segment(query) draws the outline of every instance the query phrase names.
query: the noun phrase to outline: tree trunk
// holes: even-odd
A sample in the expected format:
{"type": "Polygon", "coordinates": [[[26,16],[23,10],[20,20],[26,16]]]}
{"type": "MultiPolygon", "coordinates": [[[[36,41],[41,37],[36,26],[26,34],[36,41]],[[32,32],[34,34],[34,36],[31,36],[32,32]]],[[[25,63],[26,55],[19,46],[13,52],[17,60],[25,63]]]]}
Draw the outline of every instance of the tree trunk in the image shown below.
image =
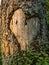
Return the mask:
{"type": "Polygon", "coordinates": [[[39,8],[38,12],[41,18],[41,35],[42,33],[41,37],[42,39],[40,40],[44,43],[46,43],[48,40],[48,31],[47,27],[46,14],[46,0],[38,0],[38,4],[39,8]]]}
{"type": "Polygon", "coordinates": [[[40,0],[35,0],[31,1],[33,0],[28,1],[24,0],[25,1],[19,1],[19,2],[16,0],[2,0],[2,8],[1,6],[2,10],[2,38],[0,39],[2,39],[1,43],[2,41],[1,47],[2,45],[2,56],[3,60],[1,61],[3,61],[3,65],[7,64],[5,65],[7,65],[9,60],[9,57],[13,55],[15,52],[20,51],[24,51],[28,50],[31,46],[31,44],[36,43],[36,42],[41,40],[41,42],[43,38],[44,41],[47,41],[48,37],[47,39],[47,34],[46,30],[47,32],[46,25],[47,27],[46,23],[46,19],[45,6],[45,1],[43,0],[44,1],[40,0]]]}

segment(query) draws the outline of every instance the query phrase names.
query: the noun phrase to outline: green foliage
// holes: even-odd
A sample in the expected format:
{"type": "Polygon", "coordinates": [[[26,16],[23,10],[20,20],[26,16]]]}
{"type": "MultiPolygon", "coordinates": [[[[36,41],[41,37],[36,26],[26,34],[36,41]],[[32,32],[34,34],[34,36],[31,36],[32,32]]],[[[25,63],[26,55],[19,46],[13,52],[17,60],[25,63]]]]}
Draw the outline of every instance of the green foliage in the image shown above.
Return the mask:
{"type": "MultiPolygon", "coordinates": [[[[36,49],[30,48],[30,49],[28,49],[28,51],[20,51],[20,52],[16,52],[16,53],[14,53],[12,56],[9,57],[9,60],[7,65],[49,65],[49,43],[46,43],[44,44],[44,47],[39,44],[38,43],[36,49]],[[38,50],[36,50],[38,48],[38,50]],[[39,51],[38,51],[39,50],[39,51]]],[[[0,65],[1,65],[1,62],[0,62],[0,65]]],[[[1,59],[1,57],[0,58],[1,59]]],[[[36,45],[36,44],[35,45],[36,45]]],[[[6,65],[6,64],[5,64],[6,65]]]]}
{"type": "Polygon", "coordinates": [[[31,47],[28,51],[22,51],[15,53],[11,56],[10,57],[8,64],[9,65],[49,65],[49,51],[48,53],[49,47],[49,43],[45,43],[44,49],[43,46],[40,45],[40,47],[39,45],[38,43],[38,47],[39,46],[38,49],[41,49],[39,51],[35,50],[34,51],[31,47]]]}

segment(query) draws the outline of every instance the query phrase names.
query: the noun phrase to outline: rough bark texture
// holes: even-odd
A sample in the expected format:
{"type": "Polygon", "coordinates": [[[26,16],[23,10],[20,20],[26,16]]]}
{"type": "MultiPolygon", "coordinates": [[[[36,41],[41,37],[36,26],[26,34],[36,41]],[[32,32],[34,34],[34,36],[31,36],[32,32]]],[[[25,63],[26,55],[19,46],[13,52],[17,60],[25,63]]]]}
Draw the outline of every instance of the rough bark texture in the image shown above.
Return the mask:
{"type": "Polygon", "coordinates": [[[38,0],[38,5],[39,7],[38,12],[41,18],[41,32],[42,36],[41,34],[42,38],[42,42],[44,43],[48,41],[48,32],[47,27],[46,14],[46,0],[38,0]]]}
{"type": "Polygon", "coordinates": [[[46,21],[45,17],[46,19],[45,10],[45,1],[43,0],[44,1],[40,0],[35,0],[31,1],[33,0],[28,1],[24,0],[25,1],[18,0],[20,1],[14,0],[2,0],[2,51],[3,65],[7,64],[5,65],[7,65],[9,58],[9,56],[14,54],[16,52],[21,50],[25,51],[30,48],[28,47],[31,47],[31,43],[32,45],[35,40],[37,41],[38,39],[38,41],[40,40],[43,41],[41,40],[47,41],[48,37],[47,39],[46,25],[46,21]]]}

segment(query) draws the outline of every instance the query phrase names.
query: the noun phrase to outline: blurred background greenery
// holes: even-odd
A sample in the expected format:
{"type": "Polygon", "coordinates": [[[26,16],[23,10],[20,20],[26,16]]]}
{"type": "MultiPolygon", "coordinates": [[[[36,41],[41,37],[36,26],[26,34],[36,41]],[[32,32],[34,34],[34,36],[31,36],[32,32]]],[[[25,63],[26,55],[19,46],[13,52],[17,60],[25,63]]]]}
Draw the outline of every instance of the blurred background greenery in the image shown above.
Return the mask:
{"type": "Polygon", "coordinates": [[[47,8],[46,6],[47,17],[47,21],[48,31],[49,29],[49,0],[46,0],[46,4],[47,8]]]}
{"type": "MultiPolygon", "coordinates": [[[[31,61],[30,59],[32,59],[32,57],[33,57],[34,60],[33,62],[35,62],[35,64],[32,65],[49,65],[49,52],[43,53],[43,52],[35,53],[35,54],[31,54],[33,53],[31,49],[28,53],[28,56],[26,57],[26,53],[25,53],[25,57],[28,58],[26,59],[27,63],[29,60],[31,61]],[[37,59],[36,62],[35,62],[35,59],[37,59]],[[29,57],[29,55],[32,55],[29,57]],[[27,60],[27,59],[29,59],[27,60]],[[30,51],[31,51],[31,52],[30,51]],[[32,56],[33,55],[33,56],[32,56]]],[[[46,5],[47,7],[46,7],[46,14],[47,14],[47,26],[48,26],[48,33],[49,33],[49,0],[46,0],[46,5]]],[[[2,65],[2,61],[1,60],[2,60],[2,56],[1,56],[1,43],[0,43],[0,65],[2,65]]],[[[48,45],[46,45],[46,47],[44,48],[45,49],[49,50],[49,44],[48,45]]],[[[21,59],[24,53],[20,57],[19,61],[21,61],[21,59]]],[[[28,65],[31,65],[31,64],[28,64],[28,65]]],[[[19,62],[21,64],[21,62],[19,62]]],[[[17,60],[18,63],[18,60],[17,60]]],[[[24,58],[24,57],[23,58],[24,58]]],[[[31,62],[30,62],[31,63],[31,62]]],[[[25,65],[26,65],[26,64],[25,65]]]]}

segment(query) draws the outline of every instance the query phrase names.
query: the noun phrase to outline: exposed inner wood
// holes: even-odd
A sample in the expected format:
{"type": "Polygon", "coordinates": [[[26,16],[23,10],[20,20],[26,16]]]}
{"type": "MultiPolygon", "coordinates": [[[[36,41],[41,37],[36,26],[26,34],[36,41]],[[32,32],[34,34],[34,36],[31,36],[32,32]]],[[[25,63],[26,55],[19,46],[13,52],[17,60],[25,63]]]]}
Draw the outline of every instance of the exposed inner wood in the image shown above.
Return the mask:
{"type": "Polygon", "coordinates": [[[28,45],[29,47],[30,43],[32,43],[33,40],[37,35],[39,31],[40,25],[39,26],[39,21],[38,17],[34,17],[27,20],[26,21],[26,16],[23,11],[22,9],[17,9],[14,13],[10,22],[10,28],[12,32],[13,32],[17,39],[20,44],[21,50],[25,50],[29,48],[28,45]]]}
{"type": "Polygon", "coordinates": [[[25,24],[26,17],[22,9],[19,9],[14,12],[14,15],[12,16],[12,19],[10,23],[10,28],[11,30],[14,34],[18,40],[19,43],[20,43],[20,46],[21,46],[21,50],[25,50],[26,49],[26,42],[28,43],[28,41],[26,41],[27,40],[29,39],[27,38],[28,36],[26,36],[26,40],[25,40],[24,35],[25,35],[25,29],[26,29],[24,24],[25,24]],[[26,41],[26,42],[25,41],[26,41]]]}

